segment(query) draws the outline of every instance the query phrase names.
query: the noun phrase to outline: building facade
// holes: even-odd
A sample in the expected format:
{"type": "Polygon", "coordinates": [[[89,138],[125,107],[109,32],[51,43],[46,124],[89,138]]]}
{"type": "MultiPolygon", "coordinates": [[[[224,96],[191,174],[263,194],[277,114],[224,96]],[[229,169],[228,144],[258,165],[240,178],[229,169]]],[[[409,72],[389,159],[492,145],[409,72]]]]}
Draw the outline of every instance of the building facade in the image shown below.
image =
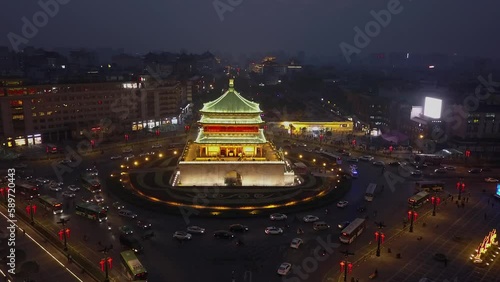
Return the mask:
{"type": "Polygon", "coordinates": [[[0,89],[0,111],[1,115],[0,130],[0,141],[2,145],[7,147],[59,142],[68,139],[76,139],[89,136],[84,131],[94,134],[103,133],[116,134],[136,131],[168,124],[176,124],[180,122],[188,104],[183,87],[177,82],[165,83],[161,85],[151,85],[141,79],[140,82],[120,82],[56,85],[12,86],[6,86],[0,89]]]}

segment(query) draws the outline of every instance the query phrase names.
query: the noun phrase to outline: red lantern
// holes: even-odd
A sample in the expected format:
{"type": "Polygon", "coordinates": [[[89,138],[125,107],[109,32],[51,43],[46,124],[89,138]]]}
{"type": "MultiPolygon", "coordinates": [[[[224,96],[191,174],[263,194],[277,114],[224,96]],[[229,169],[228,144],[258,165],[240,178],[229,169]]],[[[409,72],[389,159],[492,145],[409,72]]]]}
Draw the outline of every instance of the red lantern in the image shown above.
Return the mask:
{"type": "Polygon", "coordinates": [[[465,156],[468,157],[470,157],[471,151],[470,150],[466,150],[465,152],[465,156]]]}
{"type": "Polygon", "coordinates": [[[27,214],[31,214],[31,206],[27,206],[26,209],[27,214]]]}
{"type": "Polygon", "coordinates": [[[129,135],[127,134],[125,134],[124,137],[127,142],[129,139],[129,135]]]}
{"type": "Polygon", "coordinates": [[[6,188],[0,188],[0,192],[2,195],[3,197],[4,195],[4,191],[5,193],[4,189],[6,188]]]}
{"type": "Polygon", "coordinates": [[[70,229],[68,228],[65,229],[66,237],[69,238],[70,236],[70,229]]]}
{"type": "Polygon", "coordinates": [[[340,271],[343,272],[345,268],[345,263],[346,262],[342,261],[340,263],[340,271]]]}
{"type": "Polygon", "coordinates": [[[463,192],[465,188],[465,183],[462,183],[461,188],[463,192]]]}
{"type": "Polygon", "coordinates": [[[37,206],[35,205],[31,205],[31,207],[33,214],[37,214],[36,213],[37,206]]]}
{"type": "Polygon", "coordinates": [[[460,189],[461,183],[459,182],[457,182],[456,185],[457,190],[460,189]]]}
{"type": "Polygon", "coordinates": [[[393,147],[392,144],[389,148],[389,151],[392,152],[393,151],[393,147]]]}
{"type": "Polygon", "coordinates": [[[103,259],[101,259],[100,263],[99,263],[101,268],[101,272],[102,270],[104,273],[105,269],[105,260],[103,259]]]}
{"type": "Polygon", "coordinates": [[[375,240],[378,241],[379,236],[379,232],[375,232],[375,240]]]}
{"type": "Polygon", "coordinates": [[[107,259],[108,269],[111,269],[112,267],[112,258],[108,257],[107,259]]]}
{"type": "Polygon", "coordinates": [[[382,233],[381,236],[381,243],[384,243],[385,238],[385,234],[382,233]]]}
{"type": "Polygon", "coordinates": [[[157,129],[155,133],[157,137],[158,136],[160,135],[160,130],[157,129]]]}
{"type": "Polygon", "coordinates": [[[353,265],[352,263],[348,263],[348,273],[352,273],[353,265]]]}
{"type": "Polygon", "coordinates": [[[63,230],[60,230],[58,233],[60,240],[63,240],[63,234],[64,234],[63,230]]]}

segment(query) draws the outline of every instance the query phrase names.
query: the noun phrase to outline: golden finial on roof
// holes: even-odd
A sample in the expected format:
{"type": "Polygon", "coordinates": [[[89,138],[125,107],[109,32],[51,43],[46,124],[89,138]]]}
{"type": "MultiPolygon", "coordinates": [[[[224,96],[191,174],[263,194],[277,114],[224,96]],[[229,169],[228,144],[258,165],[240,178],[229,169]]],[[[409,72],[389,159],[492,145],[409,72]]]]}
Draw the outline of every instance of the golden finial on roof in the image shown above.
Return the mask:
{"type": "Polygon", "coordinates": [[[231,89],[231,91],[234,87],[234,79],[229,79],[229,89],[231,89]]]}

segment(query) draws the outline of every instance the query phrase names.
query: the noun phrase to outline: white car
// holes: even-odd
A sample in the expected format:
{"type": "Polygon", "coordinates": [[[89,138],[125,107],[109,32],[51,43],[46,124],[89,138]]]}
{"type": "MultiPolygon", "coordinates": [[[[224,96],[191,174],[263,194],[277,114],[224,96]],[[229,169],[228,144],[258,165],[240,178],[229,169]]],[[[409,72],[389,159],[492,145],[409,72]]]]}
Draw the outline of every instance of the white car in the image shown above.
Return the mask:
{"type": "Polygon", "coordinates": [[[113,155],[115,156],[111,156],[110,159],[113,160],[121,159],[123,157],[120,155],[113,155]]]}
{"type": "Polygon", "coordinates": [[[75,194],[68,191],[64,191],[62,194],[63,197],[72,198],[74,198],[76,195],[75,194]]]}
{"type": "Polygon", "coordinates": [[[278,274],[283,276],[288,275],[291,269],[292,265],[290,263],[286,262],[283,262],[279,267],[277,271],[278,274]]]}
{"type": "Polygon", "coordinates": [[[205,228],[204,228],[197,226],[190,226],[188,227],[187,228],[187,232],[193,234],[204,234],[205,232],[205,228]]]}
{"type": "Polygon", "coordinates": [[[307,215],[303,217],[303,221],[306,222],[314,222],[319,220],[320,219],[316,216],[312,215],[307,215]]]}
{"type": "Polygon", "coordinates": [[[75,185],[69,185],[67,188],[71,191],[75,192],[80,190],[80,187],[79,187],[75,185]]]}
{"type": "Polygon", "coordinates": [[[455,171],[456,169],[456,167],[452,166],[444,166],[445,169],[449,171],[455,171]]]}
{"type": "Polygon", "coordinates": [[[376,166],[385,166],[385,163],[382,161],[374,161],[372,164],[376,166]]]}
{"type": "Polygon", "coordinates": [[[60,186],[52,185],[49,187],[49,190],[57,192],[62,191],[62,188],[60,186]]]}
{"type": "Polygon", "coordinates": [[[133,158],[136,156],[133,154],[127,154],[129,155],[125,155],[124,158],[128,160],[128,159],[133,158]]]}
{"type": "Polygon", "coordinates": [[[126,210],[122,209],[118,211],[118,214],[121,216],[135,219],[136,217],[137,219],[137,214],[134,213],[129,210],[126,210]]]}
{"type": "Polygon", "coordinates": [[[337,203],[337,207],[342,208],[346,207],[348,205],[348,201],[340,201],[337,203]]]}
{"type": "Polygon", "coordinates": [[[296,249],[300,249],[298,248],[302,245],[303,241],[301,238],[294,238],[291,243],[290,246],[290,247],[296,249]]]}
{"type": "Polygon", "coordinates": [[[283,234],[283,229],[278,227],[272,226],[268,227],[266,227],[265,232],[266,234],[271,235],[276,235],[283,234]]]}
{"type": "Polygon", "coordinates": [[[94,195],[94,200],[98,203],[103,202],[104,200],[104,198],[100,195],[96,194],[98,195],[94,195]]]}
{"type": "Polygon", "coordinates": [[[434,173],[438,173],[443,174],[447,172],[448,171],[444,168],[438,168],[434,170],[434,173]]]}
{"type": "Polygon", "coordinates": [[[365,161],[373,161],[374,159],[374,157],[373,156],[365,155],[366,156],[362,156],[358,159],[365,161]]]}
{"type": "Polygon", "coordinates": [[[486,182],[491,183],[495,183],[499,182],[499,180],[494,178],[489,177],[484,179],[485,181],[486,182]]]}
{"type": "Polygon", "coordinates": [[[180,240],[190,240],[192,237],[192,235],[184,231],[177,231],[173,234],[173,238],[180,240]]]}
{"type": "Polygon", "coordinates": [[[270,215],[270,220],[286,220],[287,218],[288,217],[284,214],[279,213],[275,213],[270,215]]]}

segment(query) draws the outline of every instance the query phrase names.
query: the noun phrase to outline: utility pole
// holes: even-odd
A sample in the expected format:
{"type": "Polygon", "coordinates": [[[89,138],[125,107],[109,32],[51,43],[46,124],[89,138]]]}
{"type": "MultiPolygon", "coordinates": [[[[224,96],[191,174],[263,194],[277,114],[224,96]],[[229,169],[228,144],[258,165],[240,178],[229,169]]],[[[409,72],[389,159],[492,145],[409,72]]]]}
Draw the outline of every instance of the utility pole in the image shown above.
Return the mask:
{"type": "Polygon", "coordinates": [[[347,260],[350,255],[354,255],[354,253],[350,253],[347,249],[345,251],[341,251],[342,254],[344,254],[344,261],[343,259],[340,263],[341,271],[343,272],[344,278],[343,282],[347,282],[347,279],[348,273],[352,273],[353,264],[347,260]]]}
{"type": "Polygon", "coordinates": [[[109,270],[111,270],[112,266],[112,258],[108,256],[107,255],[109,251],[113,249],[113,247],[112,245],[106,246],[104,246],[103,249],[102,249],[98,251],[106,255],[105,256],[105,257],[100,260],[100,266],[102,271],[105,272],[105,282],[109,282],[109,270]]]}
{"type": "Polygon", "coordinates": [[[387,226],[382,223],[384,222],[375,222],[379,230],[375,232],[375,238],[377,241],[377,247],[376,256],[379,257],[380,255],[380,247],[383,242],[385,238],[385,234],[381,232],[381,229],[387,226]]]}

